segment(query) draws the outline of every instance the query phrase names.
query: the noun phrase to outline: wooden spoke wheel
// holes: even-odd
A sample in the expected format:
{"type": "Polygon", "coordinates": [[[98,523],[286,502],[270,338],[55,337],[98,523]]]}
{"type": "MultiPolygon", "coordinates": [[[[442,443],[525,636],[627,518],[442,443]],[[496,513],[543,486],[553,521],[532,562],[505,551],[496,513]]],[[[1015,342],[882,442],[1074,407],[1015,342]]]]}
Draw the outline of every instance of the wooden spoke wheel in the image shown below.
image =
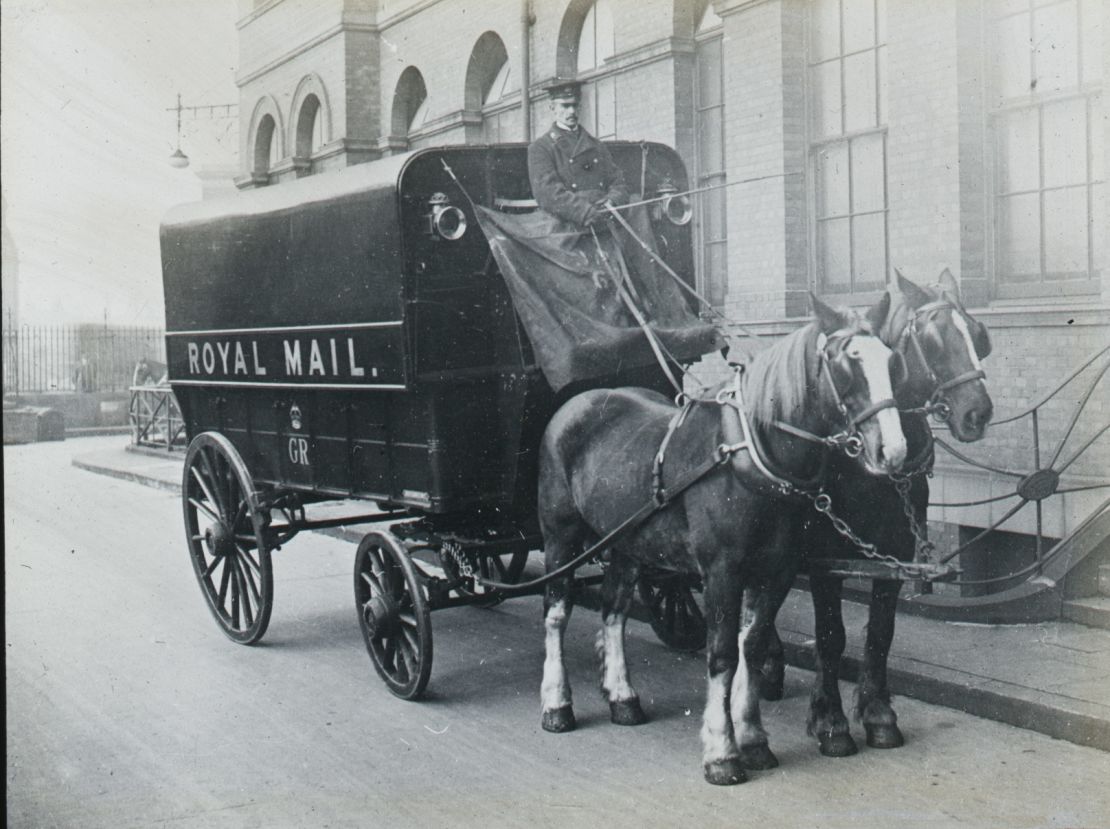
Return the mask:
{"type": "Polygon", "coordinates": [[[680,574],[656,572],[645,572],[638,581],[637,586],[640,600],[648,611],[650,624],[657,637],[666,645],[676,650],[692,652],[702,649],[706,645],[707,627],[702,611],[694,594],[698,582],[680,574]]]}
{"type": "Polygon", "coordinates": [[[354,586],[356,607],[365,644],[374,667],[391,692],[402,699],[413,700],[421,696],[429,680],[433,656],[430,614],[423,588],[408,552],[396,537],[386,532],[371,532],[364,537],[357,550],[354,571],[354,586]]]}
{"type": "Polygon", "coordinates": [[[265,540],[266,519],[260,513],[252,479],[238,452],[227,438],[215,432],[205,432],[196,436],[189,445],[184,464],[182,498],[187,542],[195,574],[213,616],[224,633],[235,642],[252,644],[260,640],[267,628],[272,610],[273,586],[270,552],[265,540]]]}

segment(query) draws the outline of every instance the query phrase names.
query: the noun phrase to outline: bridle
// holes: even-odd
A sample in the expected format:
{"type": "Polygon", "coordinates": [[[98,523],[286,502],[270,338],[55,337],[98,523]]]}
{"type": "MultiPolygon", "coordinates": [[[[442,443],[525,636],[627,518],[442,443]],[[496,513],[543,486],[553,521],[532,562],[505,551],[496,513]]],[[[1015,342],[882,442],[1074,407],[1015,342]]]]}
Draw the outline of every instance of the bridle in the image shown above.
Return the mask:
{"type": "MultiPolygon", "coordinates": [[[[826,379],[832,391],[835,405],[846,422],[849,439],[854,439],[862,450],[862,439],[859,434],[859,426],[885,409],[896,408],[896,401],[891,397],[875,401],[854,415],[850,413],[830,368],[826,342],[837,339],[849,339],[857,334],[846,329],[842,329],[828,336],[819,333],[817,344],[821,375],[826,379]]],[[[857,457],[859,453],[858,449],[855,454],[847,453],[852,457],[857,457]]]]}
{"type": "Polygon", "coordinates": [[[912,310],[909,314],[909,321],[898,340],[897,351],[904,353],[910,349],[925,371],[928,384],[934,389],[925,406],[900,410],[906,413],[924,413],[932,415],[942,422],[946,422],[951,415],[951,408],[946,400],[946,391],[977,380],[985,380],[987,374],[980,368],[964,372],[942,382],[928,360],[921,342],[918,326],[921,317],[945,310],[960,315],[968,326],[977,325],[958,304],[946,298],[932,301],[912,310]]]}
{"type": "MultiPolygon", "coordinates": [[[[825,380],[831,390],[834,404],[844,420],[846,429],[830,436],[822,437],[781,421],[774,421],[773,425],[782,432],[829,447],[839,447],[851,458],[858,458],[864,448],[859,426],[887,408],[896,408],[897,404],[893,398],[886,398],[872,403],[853,416],[850,412],[830,367],[827,345],[829,341],[848,339],[861,333],[845,327],[828,335],[819,332],[816,345],[819,378],[825,380]]],[[[735,385],[738,400],[739,379],[735,385]]],[[[719,392],[718,403],[721,396],[719,392]]]]}
{"type": "MultiPolygon", "coordinates": [[[[686,399],[670,423],[653,463],[653,500],[661,504],[665,491],[662,484],[664,459],[669,441],[695,403],[713,402],[722,407],[722,415],[731,412],[734,420],[725,429],[741,439],[731,443],[723,443],[716,447],[714,456],[720,463],[732,457],[734,465],[739,465],[746,456],[754,469],[776,489],[784,494],[822,490],[826,465],[824,460],[817,475],[807,480],[798,479],[781,470],[776,471],[761,446],[743,398],[742,382],[743,366],[736,364],[732,383],[721,388],[712,399],[686,399]]],[[[841,329],[829,335],[822,333],[817,336],[818,377],[829,383],[834,403],[844,420],[845,428],[833,435],[821,436],[782,421],[773,421],[771,425],[788,434],[817,444],[827,449],[839,448],[850,458],[858,458],[864,449],[859,426],[885,409],[896,408],[895,400],[888,398],[874,402],[855,415],[851,414],[829,364],[827,342],[851,337],[861,333],[853,329],[841,329]]]]}

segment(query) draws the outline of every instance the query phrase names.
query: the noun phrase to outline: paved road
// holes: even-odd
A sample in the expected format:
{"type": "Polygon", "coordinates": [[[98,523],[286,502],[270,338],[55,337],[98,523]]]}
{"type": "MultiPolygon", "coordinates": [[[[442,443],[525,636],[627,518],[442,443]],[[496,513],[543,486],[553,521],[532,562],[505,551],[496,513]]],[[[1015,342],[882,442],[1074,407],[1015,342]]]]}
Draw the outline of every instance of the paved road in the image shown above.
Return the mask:
{"type": "Polygon", "coordinates": [[[581,610],[572,620],[568,646],[580,728],[570,735],[547,735],[539,728],[538,687],[543,660],[539,599],[520,599],[492,610],[460,609],[434,614],[435,661],[429,698],[420,704],[397,701],[380,684],[363,649],[350,590],[353,547],[321,536],[302,535],[275,556],[275,611],[264,645],[246,649],[226,641],[209,616],[186,557],[177,496],[73,469],[69,458],[119,437],[4,448],[8,825],[19,826],[494,826],[618,826],[911,827],[1110,827],[1110,755],[904,698],[897,702],[909,743],[900,751],[867,750],[839,762],[820,758],[804,734],[807,674],[790,672],[786,700],[765,706],[765,720],[782,765],[736,788],[713,788],[701,782],[698,731],[703,692],[703,661],[668,651],[639,623],[631,628],[630,659],[651,723],[633,730],[609,725],[605,703],[593,692],[592,639],[597,615],[581,610]]]}

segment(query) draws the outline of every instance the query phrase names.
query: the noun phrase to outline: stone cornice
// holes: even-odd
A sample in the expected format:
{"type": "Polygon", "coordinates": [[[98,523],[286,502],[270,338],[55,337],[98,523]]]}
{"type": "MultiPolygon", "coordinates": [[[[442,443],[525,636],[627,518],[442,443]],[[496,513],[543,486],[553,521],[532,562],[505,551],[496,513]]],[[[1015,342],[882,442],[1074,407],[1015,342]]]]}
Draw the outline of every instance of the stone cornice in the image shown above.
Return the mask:
{"type": "Polygon", "coordinates": [[[240,72],[236,74],[236,84],[241,89],[246,85],[296,57],[305,53],[338,35],[353,32],[363,32],[378,33],[378,27],[371,24],[361,24],[346,22],[340,22],[318,34],[309,40],[261,66],[248,72],[240,72]]]}
{"type": "Polygon", "coordinates": [[[480,111],[479,117],[497,114],[507,111],[520,108],[521,104],[521,100],[520,91],[518,90],[506,95],[497,101],[483,106],[480,111]]]}
{"type": "Polygon", "coordinates": [[[602,66],[589,70],[578,75],[578,81],[587,82],[596,79],[625,73],[639,67],[670,58],[678,54],[695,54],[695,41],[691,38],[676,38],[668,37],[640,46],[617,55],[606,61],[602,66]]]}
{"type": "Polygon", "coordinates": [[[459,109],[427,122],[417,129],[410,131],[408,136],[409,140],[425,138],[442,133],[461,126],[480,126],[482,122],[481,112],[459,109]]]}
{"type": "Polygon", "coordinates": [[[284,0],[264,0],[266,1],[257,6],[250,12],[236,21],[236,28],[240,30],[268,12],[281,3],[284,0]]]}
{"type": "Polygon", "coordinates": [[[270,180],[270,175],[267,173],[261,173],[251,172],[236,176],[232,180],[237,189],[249,189],[268,185],[270,180]]]}
{"type": "Polygon", "coordinates": [[[443,0],[424,0],[409,8],[378,22],[378,30],[384,31],[417,15],[439,4],[443,0]]]}
{"type": "MultiPolygon", "coordinates": [[[[285,0],[266,0],[236,22],[235,27],[240,30],[281,4],[285,0]]],[[[341,23],[357,26],[371,26],[377,29],[374,13],[367,13],[351,12],[344,10],[341,14],[341,23]]]]}
{"type": "Polygon", "coordinates": [[[783,0],[712,0],[713,9],[719,17],[724,18],[727,16],[739,13],[764,4],[775,3],[781,4],[783,0]]]}

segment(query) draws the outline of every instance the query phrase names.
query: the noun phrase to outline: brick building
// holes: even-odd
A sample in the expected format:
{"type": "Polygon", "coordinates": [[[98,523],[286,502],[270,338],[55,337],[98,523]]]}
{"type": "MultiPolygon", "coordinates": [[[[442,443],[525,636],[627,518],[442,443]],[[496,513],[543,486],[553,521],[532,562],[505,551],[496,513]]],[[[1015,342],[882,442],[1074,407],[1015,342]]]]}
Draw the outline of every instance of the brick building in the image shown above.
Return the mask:
{"type": "MultiPolygon", "coordinates": [[[[1110,332],[1107,234],[1108,96],[1102,92],[1110,75],[1110,5],[1102,0],[516,0],[240,0],[241,188],[260,187],[428,145],[529,140],[551,117],[542,87],[554,77],[576,76],[584,82],[584,123],[597,136],[655,140],[677,147],[698,185],[728,184],[698,197],[697,214],[699,288],[730,316],[763,333],[782,333],[806,316],[808,289],[834,301],[863,305],[875,300],[893,266],[923,284],[947,267],[961,283],[966,302],[992,330],[996,351],[986,365],[998,415],[1018,413],[1048,393],[1083,358],[1106,346],[1110,332]]],[[[949,502],[1012,491],[1015,478],[951,463],[943,457],[934,491],[949,502]]],[[[1033,470],[1029,419],[997,427],[974,454],[1009,470],[1033,470]]],[[[1049,535],[1062,536],[1106,497],[1104,488],[1056,498],[1044,515],[1049,535]]],[[[1060,456],[1065,459],[1110,420],[1110,395],[1100,386],[1060,456]]],[[[1070,388],[1040,413],[1041,436],[1051,454],[1083,389],[1070,388]]],[[[1066,478],[1077,487],[1110,469],[1105,437],[1069,465],[1066,478]]],[[[935,514],[955,525],[982,527],[1009,505],[1003,502],[935,514]]],[[[1033,519],[1023,514],[1005,527],[1028,533],[1033,519]]]]}

